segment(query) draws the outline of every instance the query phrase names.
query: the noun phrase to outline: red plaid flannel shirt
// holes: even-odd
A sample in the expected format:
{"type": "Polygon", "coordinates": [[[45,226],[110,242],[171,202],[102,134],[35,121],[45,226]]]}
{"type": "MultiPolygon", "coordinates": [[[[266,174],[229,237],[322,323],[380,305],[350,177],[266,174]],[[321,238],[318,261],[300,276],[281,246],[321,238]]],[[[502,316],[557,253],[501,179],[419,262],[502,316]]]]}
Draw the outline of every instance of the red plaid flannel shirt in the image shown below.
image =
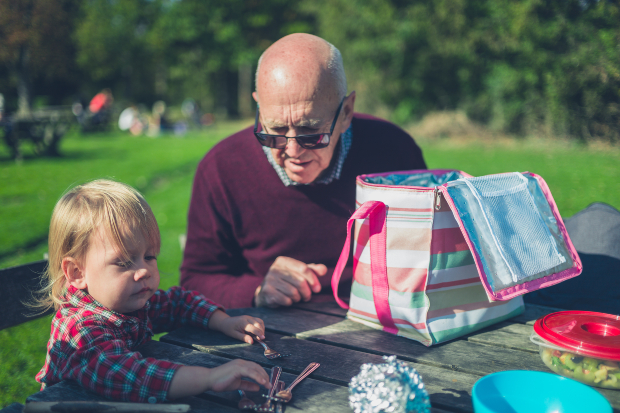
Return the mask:
{"type": "Polygon", "coordinates": [[[53,320],[46,361],[36,378],[42,385],[42,389],[66,379],[75,380],[85,388],[112,399],[136,402],[160,402],[166,400],[171,381],[175,372],[181,365],[166,361],[143,357],[135,348],[148,342],[154,334],[171,330],[184,325],[192,325],[206,328],[210,317],[219,307],[199,293],[185,290],[179,287],[172,287],[168,291],[158,290],[142,309],[128,314],[121,314],[105,308],[91,296],[83,291],[69,286],[65,299],[69,302],[61,306],[53,320]]]}

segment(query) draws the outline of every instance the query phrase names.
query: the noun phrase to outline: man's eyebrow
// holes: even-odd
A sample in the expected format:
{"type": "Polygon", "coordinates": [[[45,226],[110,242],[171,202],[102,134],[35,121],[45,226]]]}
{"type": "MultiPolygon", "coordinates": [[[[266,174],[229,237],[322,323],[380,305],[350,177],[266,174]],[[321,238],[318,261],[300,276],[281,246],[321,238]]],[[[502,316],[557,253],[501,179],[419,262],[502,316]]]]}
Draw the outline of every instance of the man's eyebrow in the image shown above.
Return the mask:
{"type": "MultiPolygon", "coordinates": [[[[318,127],[322,125],[323,121],[322,119],[302,119],[294,123],[294,126],[299,128],[308,127],[318,127]]],[[[265,120],[264,123],[265,126],[272,129],[283,128],[288,127],[288,124],[283,123],[269,120],[265,120]]]]}

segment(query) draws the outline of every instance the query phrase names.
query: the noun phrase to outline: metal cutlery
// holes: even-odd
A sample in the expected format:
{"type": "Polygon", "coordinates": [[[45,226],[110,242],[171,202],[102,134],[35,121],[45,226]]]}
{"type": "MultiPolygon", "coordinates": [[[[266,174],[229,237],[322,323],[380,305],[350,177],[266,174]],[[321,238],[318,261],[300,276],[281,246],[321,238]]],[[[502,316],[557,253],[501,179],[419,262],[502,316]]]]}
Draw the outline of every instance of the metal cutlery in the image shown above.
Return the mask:
{"type": "Polygon", "coordinates": [[[262,340],[257,336],[251,333],[247,332],[245,333],[249,335],[264,348],[264,356],[268,359],[273,359],[277,358],[290,356],[290,354],[282,354],[272,349],[262,340]]]}
{"type": "Polygon", "coordinates": [[[241,397],[241,399],[238,404],[238,408],[241,410],[252,410],[256,407],[256,403],[247,397],[244,391],[242,390],[238,390],[239,393],[241,397]]]}
{"type": "Polygon", "coordinates": [[[289,402],[292,398],[292,389],[304,379],[308,376],[320,366],[320,364],[314,362],[309,364],[295,380],[291,383],[287,389],[281,390],[276,393],[274,398],[272,391],[268,397],[272,400],[279,402],[289,402]]]}
{"type": "MultiPolygon", "coordinates": [[[[283,406],[282,402],[276,402],[275,405],[275,413],[283,413],[283,406]]],[[[283,381],[279,381],[278,384],[278,389],[276,393],[277,395],[277,392],[284,390],[285,386],[285,384],[283,381]]]]}
{"type": "Polygon", "coordinates": [[[271,385],[271,388],[267,397],[265,403],[256,406],[254,410],[258,412],[274,412],[274,407],[272,404],[272,398],[279,386],[279,378],[281,374],[281,368],[277,366],[274,366],[271,371],[270,381],[271,385]]]}

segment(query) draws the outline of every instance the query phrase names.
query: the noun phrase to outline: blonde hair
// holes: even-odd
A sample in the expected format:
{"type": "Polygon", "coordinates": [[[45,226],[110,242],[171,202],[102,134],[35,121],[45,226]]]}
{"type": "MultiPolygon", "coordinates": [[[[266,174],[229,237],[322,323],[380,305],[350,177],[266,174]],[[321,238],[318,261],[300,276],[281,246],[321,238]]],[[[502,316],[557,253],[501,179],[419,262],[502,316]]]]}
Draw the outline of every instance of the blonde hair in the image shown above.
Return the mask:
{"type": "Polygon", "coordinates": [[[137,242],[131,235],[139,229],[144,238],[157,255],[160,250],[160,232],[152,210],[139,192],[125,184],[109,180],[101,179],[77,186],[65,193],[56,204],[51,218],[49,236],[49,259],[43,282],[44,286],[39,292],[40,296],[33,306],[44,310],[53,307],[57,309],[64,303],[63,296],[66,285],[61,263],[65,257],[72,257],[82,264],[90,246],[93,235],[100,230],[109,237],[122,254],[123,259],[130,260],[127,246],[137,242]]]}

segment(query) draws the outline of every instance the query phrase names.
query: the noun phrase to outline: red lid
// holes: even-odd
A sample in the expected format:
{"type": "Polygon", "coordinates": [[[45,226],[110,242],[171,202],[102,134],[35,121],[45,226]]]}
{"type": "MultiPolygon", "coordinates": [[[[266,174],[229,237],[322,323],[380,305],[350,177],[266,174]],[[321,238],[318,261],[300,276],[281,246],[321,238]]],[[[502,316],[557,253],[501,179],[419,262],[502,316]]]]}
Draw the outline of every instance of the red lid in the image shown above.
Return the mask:
{"type": "Polygon", "coordinates": [[[564,311],[549,314],[537,320],[534,325],[535,332],[542,338],[553,344],[584,355],[603,359],[620,360],[620,316],[594,312],[580,311],[564,311]]]}

